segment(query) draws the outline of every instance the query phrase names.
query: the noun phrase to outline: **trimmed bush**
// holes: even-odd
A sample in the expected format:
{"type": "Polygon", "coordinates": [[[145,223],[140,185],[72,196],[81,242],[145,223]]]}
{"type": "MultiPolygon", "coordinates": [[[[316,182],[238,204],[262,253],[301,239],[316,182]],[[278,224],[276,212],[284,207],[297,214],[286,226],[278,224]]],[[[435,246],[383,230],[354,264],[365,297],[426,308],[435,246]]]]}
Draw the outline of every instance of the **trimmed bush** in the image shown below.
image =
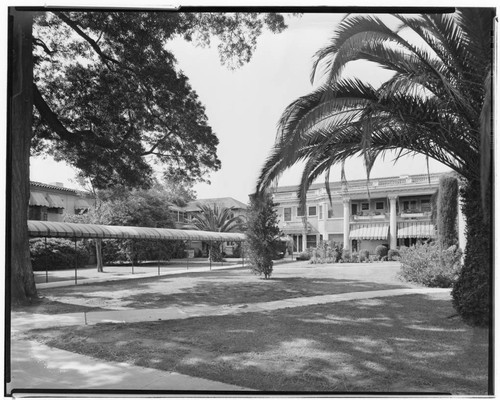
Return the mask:
{"type": "Polygon", "coordinates": [[[345,262],[351,262],[351,254],[350,250],[346,249],[345,248],[342,252],[342,261],[345,262]]]}
{"type": "Polygon", "coordinates": [[[361,250],[359,253],[359,261],[362,262],[370,262],[370,254],[368,250],[361,250]]]}
{"type": "Polygon", "coordinates": [[[381,260],[383,257],[387,256],[388,252],[388,250],[386,246],[382,245],[378,245],[375,250],[375,253],[377,257],[377,259],[381,260]]]}
{"type": "Polygon", "coordinates": [[[359,256],[357,252],[353,252],[351,255],[350,260],[349,262],[354,263],[358,263],[359,261],[359,256]]]}
{"type": "Polygon", "coordinates": [[[455,246],[452,246],[445,250],[440,250],[440,247],[434,243],[426,243],[402,249],[401,254],[401,270],[399,274],[404,280],[430,287],[438,287],[447,288],[452,287],[457,280],[461,269],[461,263],[462,251],[455,246]]]}
{"type": "Polygon", "coordinates": [[[389,249],[387,255],[387,259],[390,261],[399,261],[400,259],[400,253],[398,250],[394,249],[389,249]]]}
{"type": "Polygon", "coordinates": [[[47,245],[45,245],[45,239],[41,238],[30,239],[30,250],[32,266],[34,271],[70,269],[74,268],[75,262],[75,255],[77,255],[76,259],[77,265],[80,268],[86,265],[89,261],[90,253],[86,242],[81,240],[77,241],[77,246],[75,252],[75,246],[73,241],[65,239],[51,238],[47,240],[47,245]]]}
{"type": "Polygon", "coordinates": [[[458,244],[458,225],[457,221],[458,213],[458,182],[456,178],[452,176],[442,176],[439,181],[439,186],[437,200],[437,213],[436,217],[438,241],[443,249],[458,244]]]}
{"type": "Polygon", "coordinates": [[[300,252],[296,258],[296,260],[300,261],[309,260],[310,260],[311,256],[310,253],[306,252],[300,252]]]}

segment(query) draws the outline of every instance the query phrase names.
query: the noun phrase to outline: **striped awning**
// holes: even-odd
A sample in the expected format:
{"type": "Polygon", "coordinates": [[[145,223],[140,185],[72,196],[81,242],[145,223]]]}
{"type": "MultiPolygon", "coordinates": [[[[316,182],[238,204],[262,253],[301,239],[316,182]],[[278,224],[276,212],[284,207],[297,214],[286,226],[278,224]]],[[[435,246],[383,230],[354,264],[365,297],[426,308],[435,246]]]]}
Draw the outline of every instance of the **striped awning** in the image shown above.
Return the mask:
{"type": "Polygon", "coordinates": [[[49,203],[42,193],[32,192],[30,194],[29,205],[32,206],[41,206],[50,207],[49,203]]]}
{"type": "Polygon", "coordinates": [[[235,241],[240,242],[246,239],[245,235],[241,233],[218,232],[157,228],[142,227],[120,226],[68,223],[28,220],[28,227],[29,235],[33,237],[55,237],[78,238],[86,238],[137,239],[185,240],[222,241],[235,241]]]}
{"type": "Polygon", "coordinates": [[[434,225],[430,222],[418,222],[414,221],[412,222],[404,222],[398,223],[397,238],[434,238],[436,237],[434,225]]]}
{"type": "Polygon", "coordinates": [[[75,203],[75,209],[81,210],[85,209],[89,209],[90,208],[90,204],[84,199],[77,199],[75,203]]]}
{"type": "Polygon", "coordinates": [[[281,228],[281,231],[285,234],[303,234],[304,232],[309,233],[319,233],[317,229],[315,228],[308,222],[307,221],[306,228],[305,228],[303,222],[284,222],[281,228]]]}
{"type": "Polygon", "coordinates": [[[351,225],[350,236],[349,234],[350,239],[387,239],[388,235],[389,225],[387,224],[357,224],[351,225]]]}
{"type": "Polygon", "coordinates": [[[49,194],[48,193],[47,198],[49,205],[50,208],[65,208],[63,200],[58,196],[57,195],[49,194]]]}

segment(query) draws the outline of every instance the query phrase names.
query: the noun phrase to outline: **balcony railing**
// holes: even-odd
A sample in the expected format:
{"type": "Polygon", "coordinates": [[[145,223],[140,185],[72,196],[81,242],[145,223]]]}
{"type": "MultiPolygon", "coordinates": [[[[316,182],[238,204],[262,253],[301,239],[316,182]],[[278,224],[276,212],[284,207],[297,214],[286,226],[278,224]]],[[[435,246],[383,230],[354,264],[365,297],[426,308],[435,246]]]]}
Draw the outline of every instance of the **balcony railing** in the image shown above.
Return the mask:
{"type": "Polygon", "coordinates": [[[431,211],[411,210],[405,210],[401,212],[400,211],[399,216],[402,218],[430,218],[431,214],[431,211]]]}
{"type": "Polygon", "coordinates": [[[389,214],[385,213],[377,212],[360,212],[354,215],[351,215],[351,221],[381,221],[385,220],[389,218],[389,214]]]}

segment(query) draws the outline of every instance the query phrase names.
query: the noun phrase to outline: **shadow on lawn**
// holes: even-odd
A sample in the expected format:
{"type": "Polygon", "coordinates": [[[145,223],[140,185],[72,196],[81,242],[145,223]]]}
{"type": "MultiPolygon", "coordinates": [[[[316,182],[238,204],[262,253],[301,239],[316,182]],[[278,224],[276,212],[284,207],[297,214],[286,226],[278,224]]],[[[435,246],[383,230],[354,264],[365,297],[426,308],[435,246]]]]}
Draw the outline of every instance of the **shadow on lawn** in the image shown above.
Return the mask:
{"type": "Polygon", "coordinates": [[[475,395],[487,395],[488,363],[487,331],[467,327],[458,318],[447,318],[454,313],[448,297],[433,297],[426,295],[410,295],[312,306],[260,313],[131,324],[103,324],[90,327],[66,328],[33,332],[35,337],[57,347],[115,361],[125,361],[149,367],[182,373],[264,391],[395,393],[399,392],[427,393],[434,392],[475,395]]]}
{"type": "Polygon", "coordinates": [[[333,294],[379,290],[386,290],[407,287],[403,285],[393,285],[342,279],[320,278],[289,277],[247,283],[230,281],[225,282],[213,281],[201,281],[193,287],[185,288],[179,293],[164,294],[156,292],[142,293],[122,298],[131,308],[159,308],[173,306],[244,304],[247,303],[266,302],[285,299],[333,294]]]}

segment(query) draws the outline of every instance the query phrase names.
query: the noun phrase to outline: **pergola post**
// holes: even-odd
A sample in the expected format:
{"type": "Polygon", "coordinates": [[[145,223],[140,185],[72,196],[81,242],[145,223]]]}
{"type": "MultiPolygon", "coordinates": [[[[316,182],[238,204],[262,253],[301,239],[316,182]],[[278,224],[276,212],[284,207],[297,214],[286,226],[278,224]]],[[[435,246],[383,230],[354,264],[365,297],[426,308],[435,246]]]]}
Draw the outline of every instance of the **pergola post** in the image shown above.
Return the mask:
{"type": "Polygon", "coordinates": [[[221,252],[221,268],[223,265],[223,242],[220,242],[219,245],[220,248],[219,249],[221,252]]]}
{"type": "Polygon", "coordinates": [[[210,271],[212,268],[212,261],[211,257],[212,249],[212,241],[210,241],[209,244],[208,252],[210,267],[210,271]]]}
{"type": "Polygon", "coordinates": [[[46,283],[48,283],[48,269],[47,252],[47,237],[45,237],[45,256],[46,272],[46,283]]]}
{"type": "Polygon", "coordinates": [[[75,250],[75,285],[77,285],[77,264],[78,260],[77,245],[77,239],[75,236],[74,240],[75,250]]]}
{"type": "Polygon", "coordinates": [[[158,271],[158,276],[160,276],[160,262],[161,250],[160,246],[161,248],[161,241],[158,241],[158,265],[157,263],[158,271]]]}
{"type": "Polygon", "coordinates": [[[241,251],[242,257],[242,266],[244,266],[244,249],[243,242],[240,242],[241,251]]]}
{"type": "Polygon", "coordinates": [[[187,269],[189,269],[189,254],[190,240],[188,240],[187,243],[188,245],[188,249],[186,249],[186,261],[187,269]]]}

